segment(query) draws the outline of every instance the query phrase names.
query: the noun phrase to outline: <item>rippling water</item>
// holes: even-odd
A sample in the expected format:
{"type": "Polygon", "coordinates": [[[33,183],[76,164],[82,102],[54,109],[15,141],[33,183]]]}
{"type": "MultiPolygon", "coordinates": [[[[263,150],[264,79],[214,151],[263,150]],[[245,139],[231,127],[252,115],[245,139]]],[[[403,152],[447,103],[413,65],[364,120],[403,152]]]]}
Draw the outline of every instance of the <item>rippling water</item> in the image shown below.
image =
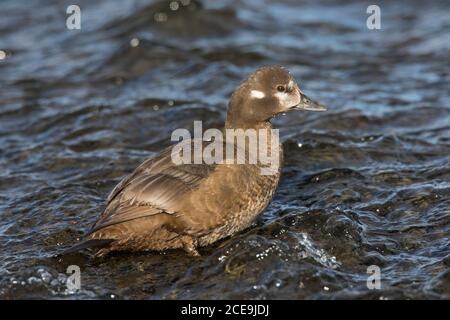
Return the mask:
{"type": "Polygon", "coordinates": [[[410,298],[450,298],[450,67],[450,2],[380,2],[382,30],[367,30],[366,23],[368,1],[317,1],[179,1],[177,10],[171,10],[169,2],[135,1],[77,1],[82,11],[81,30],[66,30],[66,8],[61,1],[35,1],[28,3],[10,0],[2,2],[0,16],[0,49],[7,53],[0,65],[0,298],[220,298],[360,298],[383,299],[410,298]],[[299,113],[275,119],[285,143],[285,166],[282,181],[274,200],[251,229],[201,250],[202,258],[190,258],[180,251],[150,254],[118,254],[105,259],[93,259],[88,252],[66,257],[56,256],[88,230],[104,206],[106,196],[116,183],[147,157],[170,144],[170,133],[178,127],[192,128],[194,120],[204,120],[204,127],[220,127],[224,121],[228,97],[240,81],[257,67],[271,63],[289,67],[307,94],[329,106],[329,113],[299,113]],[[66,267],[72,264],[81,266],[82,290],[74,294],[66,289],[66,267]],[[366,283],[370,264],[381,268],[381,290],[368,290],[366,283]]]}

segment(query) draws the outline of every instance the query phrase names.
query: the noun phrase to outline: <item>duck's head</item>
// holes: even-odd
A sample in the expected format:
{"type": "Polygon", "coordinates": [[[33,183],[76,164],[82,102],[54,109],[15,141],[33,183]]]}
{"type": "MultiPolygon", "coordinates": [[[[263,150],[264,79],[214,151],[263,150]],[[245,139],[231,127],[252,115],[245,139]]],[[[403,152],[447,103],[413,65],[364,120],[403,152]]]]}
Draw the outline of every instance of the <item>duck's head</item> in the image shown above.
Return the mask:
{"type": "Polygon", "coordinates": [[[227,126],[236,127],[242,127],[251,126],[258,123],[270,121],[270,119],[279,114],[294,110],[327,111],[326,107],[306,96],[300,89],[293,76],[285,68],[277,66],[267,66],[259,69],[249,76],[236,90],[232,95],[228,109],[227,118],[227,126]]]}

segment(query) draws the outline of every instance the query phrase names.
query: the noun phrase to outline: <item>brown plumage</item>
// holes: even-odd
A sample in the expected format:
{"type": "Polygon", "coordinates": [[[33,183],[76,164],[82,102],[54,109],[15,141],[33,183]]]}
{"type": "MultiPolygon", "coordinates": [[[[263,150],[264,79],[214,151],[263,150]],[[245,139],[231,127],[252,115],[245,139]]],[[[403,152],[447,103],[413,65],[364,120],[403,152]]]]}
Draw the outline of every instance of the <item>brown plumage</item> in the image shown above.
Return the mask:
{"type": "MultiPolygon", "coordinates": [[[[262,175],[260,170],[263,165],[259,161],[255,164],[174,164],[171,158],[172,146],[157,155],[144,161],[135,171],[121,181],[109,195],[106,208],[87,235],[85,241],[69,251],[90,247],[97,247],[96,255],[101,256],[116,250],[138,251],[145,250],[160,250],[183,248],[191,255],[198,255],[197,247],[205,246],[249,227],[255,219],[269,204],[277,187],[281,173],[282,157],[273,175],[262,175]]],[[[308,98],[301,92],[293,78],[286,69],[274,66],[259,69],[237,88],[230,100],[225,128],[230,129],[272,129],[270,119],[277,114],[294,109],[324,111],[324,107],[308,98]]],[[[282,151],[280,143],[279,150],[281,157],[282,151]]]]}

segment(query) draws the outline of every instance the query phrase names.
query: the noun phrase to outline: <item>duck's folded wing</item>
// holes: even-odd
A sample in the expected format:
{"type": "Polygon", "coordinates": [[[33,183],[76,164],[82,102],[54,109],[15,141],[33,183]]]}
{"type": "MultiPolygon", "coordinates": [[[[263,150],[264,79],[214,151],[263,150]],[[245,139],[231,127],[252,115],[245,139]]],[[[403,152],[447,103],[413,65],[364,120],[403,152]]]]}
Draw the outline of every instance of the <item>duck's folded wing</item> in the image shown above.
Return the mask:
{"type": "Polygon", "coordinates": [[[107,206],[97,222],[95,223],[90,232],[91,233],[108,226],[132,220],[159,214],[179,215],[176,211],[176,204],[180,197],[193,190],[214,170],[215,165],[195,164],[186,164],[176,165],[172,162],[171,155],[171,148],[168,148],[158,155],[145,161],[131,174],[122,180],[114,189],[109,196],[107,206]]]}

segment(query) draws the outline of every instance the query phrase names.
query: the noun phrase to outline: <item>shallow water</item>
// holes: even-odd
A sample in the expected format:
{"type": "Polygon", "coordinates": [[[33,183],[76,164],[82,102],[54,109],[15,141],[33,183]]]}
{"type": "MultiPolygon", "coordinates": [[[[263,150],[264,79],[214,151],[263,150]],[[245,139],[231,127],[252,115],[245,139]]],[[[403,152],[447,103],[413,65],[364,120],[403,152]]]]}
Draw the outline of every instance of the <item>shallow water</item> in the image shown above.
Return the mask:
{"type": "Polygon", "coordinates": [[[169,10],[169,2],[127,1],[77,1],[82,11],[81,31],[65,29],[66,9],[60,1],[35,1],[27,3],[10,0],[2,2],[0,16],[0,49],[7,53],[0,66],[0,298],[135,298],[139,299],[254,298],[322,299],[349,298],[391,299],[402,298],[450,298],[450,74],[450,2],[381,2],[382,30],[367,30],[366,23],[368,1],[214,1],[210,2],[180,1],[178,10],[169,10]],[[299,81],[305,93],[329,106],[328,113],[297,113],[275,119],[285,145],[285,165],[282,181],[271,205],[249,230],[201,250],[202,258],[192,258],[177,250],[163,253],[117,254],[105,259],[93,259],[89,253],[60,257],[56,256],[89,229],[104,206],[105,198],[117,182],[147,157],[170,144],[170,133],[177,128],[192,128],[194,120],[204,120],[204,127],[220,127],[224,120],[227,100],[240,81],[257,67],[276,63],[288,67],[299,81]],[[81,267],[82,290],[74,293],[66,289],[66,268],[73,263],[81,267]],[[381,272],[381,290],[368,290],[366,283],[369,265],[379,265],[381,272]]]}

